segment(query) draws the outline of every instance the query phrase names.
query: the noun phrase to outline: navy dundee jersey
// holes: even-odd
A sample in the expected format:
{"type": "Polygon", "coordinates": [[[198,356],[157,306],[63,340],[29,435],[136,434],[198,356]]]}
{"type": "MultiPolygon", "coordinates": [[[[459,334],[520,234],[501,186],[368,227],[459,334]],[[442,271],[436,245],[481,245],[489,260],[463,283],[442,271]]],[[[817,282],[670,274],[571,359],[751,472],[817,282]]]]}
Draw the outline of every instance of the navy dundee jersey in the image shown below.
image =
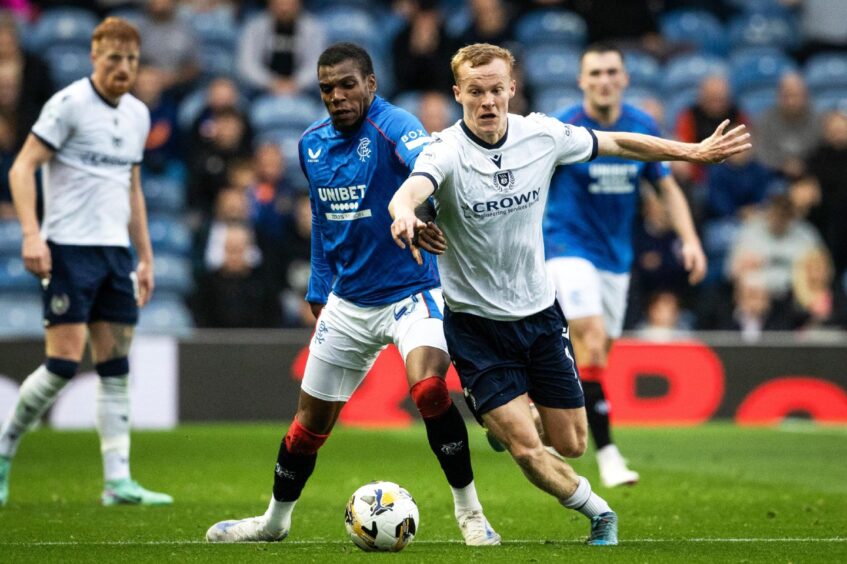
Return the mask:
{"type": "MultiPolygon", "coordinates": [[[[617,273],[629,272],[633,257],[632,244],[633,223],[640,203],[639,188],[642,178],[654,183],[671,173],[666,163],[648,163],[606,156],[587,163],[577,163],[559,167],[552,178],[547,209],[544,222],[545,255],[547,260],[563,256],[585,258],[601,270],[617,273]]],[[[569,108],[554,116],[562,122],[603,131],[624,131],[659,136],[658,128],[652,118],[644,112],[628,104],[624,104],[619,119],[609,126],[603,126],[588,116],[581,105],[569,108]]]]}
{"type": "Polygon", "coordinates": [[[310,127],[301,137],[299,151],[301,166],[309,182],[312,208],[312,269],[306,300],[313,303],[325,303],[330,290],[340,297],[360,306],[379,306],[395,302],[421,291],[440,286],[434,256],[422,251],[424,265],[419,267],[407,251],[400,249],[390,235],[391,218],[387,206],[398,188],[409,175],[419,154],[429,141],[428,133],[414,116],[376,96],[358,130],[346,134],[336,130],[328,117],[310,127]]]}

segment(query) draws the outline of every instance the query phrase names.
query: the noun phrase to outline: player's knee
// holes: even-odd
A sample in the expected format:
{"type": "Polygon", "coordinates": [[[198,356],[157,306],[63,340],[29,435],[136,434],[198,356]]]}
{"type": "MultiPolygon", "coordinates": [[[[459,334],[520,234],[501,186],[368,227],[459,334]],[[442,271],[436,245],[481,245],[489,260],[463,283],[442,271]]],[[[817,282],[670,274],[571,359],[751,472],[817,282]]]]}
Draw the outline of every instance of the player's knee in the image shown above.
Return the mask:
{"type": "Polygon", "coordinates": [[[419,412],[424,419],[428,419],[440,416],[448,410],[452,404],[446,382],[443,378],[437,376],[433,376],[416,383],[410,390],[411,396],[419,412]]]}
{"type": "Polygon", "coordinates": [[[68,380],[74,377],[78,370],[79,366],[79,362],[64,358],[48,357],[45,364],[45,368],[51,373],[55,375],[68,380]]]}
{"type": "Polygon", "coordinates": [[[522,470],[531,472],[541,464],[543,457],[548,456],[541,443],[529,445],[516,441],[508,445],[510,454],[522,470]]]}
{"type": "Polygon", "coordinates": [[[127,357],[119,357],[95,364],[95,370],[100,377],[116,377],[127,376],[129,373],[129,362],[127,357]]]}
{"type": "Polygon", "coordinates": [[[578,432],[554,443],[553,447],[558,453],[567,458],[579,458],[584,454],[587,447],[587,439],[585,435],[580,436],[578,432]]]}
{"type": "Polygon", "coordinates": [[[287,449],[290,453],[295,454],[310,455],[315,454],[326,441],[330,434],[320,434],[312,432],[305,427],[295,418],[288,430],[284,440],[287,449]]]}

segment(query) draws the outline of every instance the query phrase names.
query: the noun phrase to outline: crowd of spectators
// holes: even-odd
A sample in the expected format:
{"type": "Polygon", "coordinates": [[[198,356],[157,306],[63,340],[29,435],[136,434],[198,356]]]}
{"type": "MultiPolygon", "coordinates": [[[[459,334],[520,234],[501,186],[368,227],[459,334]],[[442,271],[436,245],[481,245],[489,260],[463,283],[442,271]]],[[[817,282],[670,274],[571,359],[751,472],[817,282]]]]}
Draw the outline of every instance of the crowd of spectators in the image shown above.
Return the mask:
{"type": "MultiPolygon", "coordinates": [[[[700,10],[726,25],[745,8],[741,0],[630,0],[612,10],[601,0],[466,1],[406,0],[359,2],[351,0],[174,0],[18,1],[9,3],[0,18],[0,221],[14,217],[5,173],[44,102],[60,84],[51,83],[47,63],[25,47],[20,34],[22,22],[34,22],[51,8],[77,6],[100,16],[115,12],[136,22],[143,38],[142,61],[135,93],[151,110],[152,125],[145,158],[144,177],[166,177],[185,187],[184,209],[151,209],[186,225],[192,234],[193,293],[184,297],[198,327],[308,327],[314,321],[302,298],[308,281],[311,221],[308,194],[297,163],[296,143],[256,130],[254,101],[268,96],[311,100],[317,108],[316,57],[337,36],[328,19],[349,9],[378,11],[386,17],[379,29],[365,30],[361,40],[372,50],[378,37],[386,52],[375,54],[380,93],[418,114],[428,131],[442,130],[459,116],[451,97],[450,55],[460,46],[482,40],[508,46],[517,53],[519,90],[511,110],[523,114],[539,109],[537,85],[525,77],[524,49],[515,23],[538,10],[566,10],[586,23],[583,41],[612,40],[631,54],[643,53],[660,65],[696,47],[662,34],[661,18],[678,10],[700,10]],[[214,50],[199,39],[201,35],[230,42],[231,72],[216,72],[214,50]],[[230,38],[212,24],[217,19],[235,23],[238,32],[230,38]]],[[[709,168],[673,163],[673,171],[688,196],[710,263],[709,275],[701,286],[689,288],[679,258],[679,245],[659,199],[649,187],[644,187],[642,220],[638,225],[627,328],[656,339],[687,335],[694,330],[732,330],[753,341],[765,330],[809,330],[847,327],[847,220],[847,107],[817,112],[800,66],[818,52],[847,54],[847,2],[836,0],[772,0],[773,5],[798,23],[802,39],[785,52],[798,65],[778,76],[771,105],[749,113],[734,92],[735,77],[723,72],[706,73],[696,81],[688,104],[673,108],[660,93],[642,89],[636,102],[656,118],[668,136],[692,142],[709,135],[723,118],[749,125],[753,131],[755,150],[709,168]]],[[[357,22],[349,18],[351,34],[357,22]]]]}

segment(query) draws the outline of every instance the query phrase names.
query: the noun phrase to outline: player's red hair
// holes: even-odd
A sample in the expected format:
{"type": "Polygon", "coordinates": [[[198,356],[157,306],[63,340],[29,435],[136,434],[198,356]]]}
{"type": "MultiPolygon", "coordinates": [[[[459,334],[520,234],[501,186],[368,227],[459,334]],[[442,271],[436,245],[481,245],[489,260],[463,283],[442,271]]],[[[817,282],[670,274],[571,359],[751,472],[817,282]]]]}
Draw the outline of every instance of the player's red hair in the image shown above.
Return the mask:
{"type": "Polygon", "coordinates": [[[134,43],[140,47],[141,43],[141,38],[137,29],[127,21],[121,18],[115,17],[106,17],[94,30],[92,34],[92,50],[96,50],[101,41],[111,39],[120,42],[134,43]]]}
{"type": "Polygon", "coordinates": [[[451,67],[455,82],[458,86],[459,82],[459,69],[464,63],[469,63],[472,68],[485,65],[498,58],[506,62],[510,76],[515,62],[514,56],[509,50],[492,44],[484,43],[478,43],[463,47],[456,52],[451,61],[451,67]]]}

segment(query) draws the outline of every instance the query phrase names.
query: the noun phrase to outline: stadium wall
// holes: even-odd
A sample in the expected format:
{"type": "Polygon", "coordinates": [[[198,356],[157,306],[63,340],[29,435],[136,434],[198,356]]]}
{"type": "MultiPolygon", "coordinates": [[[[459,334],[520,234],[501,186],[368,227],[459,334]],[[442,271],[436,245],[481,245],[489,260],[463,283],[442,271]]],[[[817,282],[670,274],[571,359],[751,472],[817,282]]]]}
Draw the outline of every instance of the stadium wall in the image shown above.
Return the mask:
{"type": "MultiPolygon", "coordinates": [[[[700,334],[697,340],[657,343],[626,339],[615,344],[606,378],[614,418],[618,424],[694,426],[713,419],[731,420],[744,425],[774,424],[789,416],[810,418],[822,423],[847,424],[847,336],[839,334],[829,339],[798,339],[795,335],[771,336],[754,345],[739,342],[737,334],[700,334]]],[[[189,338],[138,337],[131,355],[133,375],[131,389],[133,417],[137,428],[167,429],[181,422],[273,420],[288,419],[294,412],[307,353],[309,331],[199,331],[189,338]]],[[[373,370],[342,413],[342,424],[374,427],[407,425],[418,416],[407,394],[402,362],[393,346],[382,353],[373,370]]],[[[0,417],[4,417],[16,399],[19,382],[42,360],[43,346],[39,340],[0,340],[0,417]]],[[[85,364],[48,415],[49,424],[58,428],[93,428],[93,401],[95,377],[92,366],[85,364]]],[[[457,376],[451,372],[448,382],[457,404],[465,411],[457,376]]]]}

